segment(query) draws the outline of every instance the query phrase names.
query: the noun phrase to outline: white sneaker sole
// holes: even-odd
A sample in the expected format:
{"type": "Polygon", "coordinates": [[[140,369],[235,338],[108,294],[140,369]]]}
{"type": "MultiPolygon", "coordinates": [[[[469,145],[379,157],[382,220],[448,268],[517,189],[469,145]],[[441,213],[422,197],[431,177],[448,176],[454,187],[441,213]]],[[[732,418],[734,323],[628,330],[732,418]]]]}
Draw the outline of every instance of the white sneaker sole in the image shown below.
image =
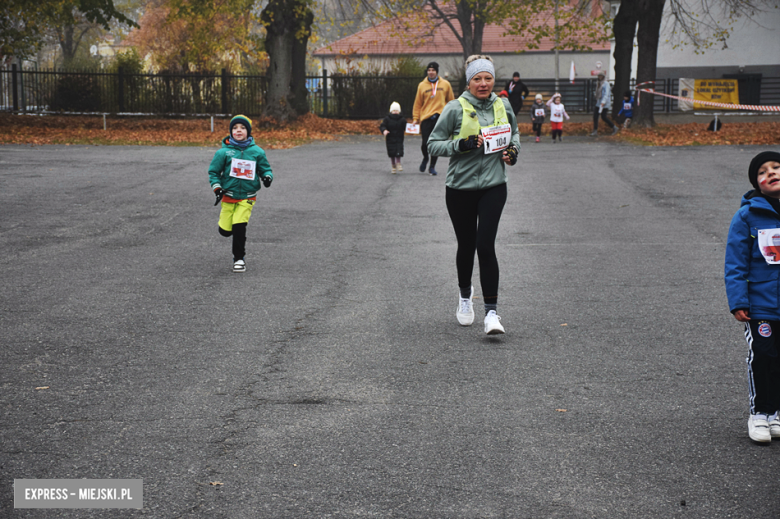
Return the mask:
{"type": "Polygon", "coordinates": [[[490,329],[486,329],[485,331],[487,335],[496,335],[505,334],[505,329],[502,327],[494,327],[490,329]]]}

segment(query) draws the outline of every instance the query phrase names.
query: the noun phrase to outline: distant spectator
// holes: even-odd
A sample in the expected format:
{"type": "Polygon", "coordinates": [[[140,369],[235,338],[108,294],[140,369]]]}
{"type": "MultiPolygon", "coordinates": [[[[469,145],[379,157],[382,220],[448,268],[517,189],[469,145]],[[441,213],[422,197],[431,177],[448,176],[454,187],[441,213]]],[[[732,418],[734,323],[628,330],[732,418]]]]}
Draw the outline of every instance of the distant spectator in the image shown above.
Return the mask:
{"type": "Polygon", "coordinates": [[[598,136],[598,131],[599,117],[613,130],[612,135],[618,133],[619,129],[609,118],[609,107],[611,104],[612,97],[610,85],[608,81],[606,81],[604,72],[598,74],[598,81],[594,93],[595,102],[593,116],[593,131],[589,136],[598,136]]]}
{"type": "MultiPolygon", "coordinates": [[[[455,99],[451,85],[447,80],[439,77],[439,65],[435,62],[430,62],[426,70],[427,76],[418,86],[413,109],[413,124],[420,124],[420,131],[422,139],[421,149],[423,154],[423,160],[420,166],[420,172],[424,172],[429,161],[428,140],[445,105],[450,101],[455,99]]],[[[433,176],[437,175],[435,168],[437,157],[431,156],[429,174],[433,176]]]]}
{"type": "Polygon", "coordinates": [[[525,97],[529,95],[529,91],[525,84],[520,81],[520,76],[519,72],[514,72],[512,80],[507,83],[504,89],[507,93],[507,97],[516,116],[522,109],[525,97]]]}

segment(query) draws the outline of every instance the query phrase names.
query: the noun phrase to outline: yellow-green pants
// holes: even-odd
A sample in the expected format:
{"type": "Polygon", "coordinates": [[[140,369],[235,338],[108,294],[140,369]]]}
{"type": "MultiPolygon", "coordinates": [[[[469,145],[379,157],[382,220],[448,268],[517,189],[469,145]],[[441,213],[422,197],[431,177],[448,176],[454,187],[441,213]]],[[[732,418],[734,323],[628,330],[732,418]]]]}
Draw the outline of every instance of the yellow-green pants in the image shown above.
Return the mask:
{"type": "Polygon", "coordinates": [[[250,218],[255,201],[253,200],[242,200],[238,202],[221,202],[221,210],[219,218],[219,227],[226,231],[232,231],[233,225],[235,224],[248,223],[250,218]]]}

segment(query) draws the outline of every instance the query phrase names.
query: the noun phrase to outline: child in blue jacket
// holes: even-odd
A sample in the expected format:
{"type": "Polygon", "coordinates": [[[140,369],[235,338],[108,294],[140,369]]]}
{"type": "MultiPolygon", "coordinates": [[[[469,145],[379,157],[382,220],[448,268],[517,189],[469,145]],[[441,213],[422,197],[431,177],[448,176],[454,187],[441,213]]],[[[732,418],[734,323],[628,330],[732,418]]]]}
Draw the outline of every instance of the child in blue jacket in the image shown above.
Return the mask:
{"type": "Polygon", "coordinates": [[[744,324],[748,350],[747,360],[750,408],[748,431],[751,440],[767,444],[773,438],[780,438],[780,355],[780,225],[780,152],[766,151],[755,156],[749,165],[749,178],[754,189],[743,196],[740,208],[731,221],[726,248],[725,267],[725,281],[729,307],[735,318],[744,324]]]}
{"type": "Polygon", "coordinates": [[[246,230],[256,199],[256,195],[262,186],[270,187],[273,177],[272,171],[263,149],[256,145],[251,135],[253,121],[244,115],[237,115],[229,122],[229,135],[222,140],[220,149],[216,152],[208,169],[210,185],[216,197],[215,205],[221,202],[221,210],[219,220],[219,233],[223,236],[233,238],[232,248],[233,256],[233,272],[241,273],[246,271],[245,254],[246,230]]]}
{"type": "Polygon", "coordinates": [[[633,117],[634,98],[633,97],[630,90],[624,93],[623,98],[622,107],[620,111],[618,112],[618,116],[623,115],[625,118],[623,125],[624,128],[629,128],[633,117]]]}

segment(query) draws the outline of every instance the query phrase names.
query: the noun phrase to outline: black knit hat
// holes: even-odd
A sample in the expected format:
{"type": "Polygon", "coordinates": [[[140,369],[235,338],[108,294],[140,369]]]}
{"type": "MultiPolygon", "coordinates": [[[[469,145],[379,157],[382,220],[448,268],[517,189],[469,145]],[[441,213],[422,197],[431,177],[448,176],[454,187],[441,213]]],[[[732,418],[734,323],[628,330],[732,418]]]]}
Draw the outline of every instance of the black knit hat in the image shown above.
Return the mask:
{"type": "Polygon", "coordinates": [[[247,130],[247,136],[251,136],[252,128],[252,121],[247,116],[241,115],[236,115],[230,120],[229,127],[229,133],[232,137],[232,131],[235,124],[243,124],[247,130]]]}
{"type": "Polygon", "coordinates": [[[761,166],[767,162],[771,161],[780,162],[780,153],[773,151],[764,151],[755,156],[752,160],[750,164],[748,173],[750,182],[757,191],[759,188],[757,180],[758,171],[761,166]]]}
{"type": "Polygon", "coordinates": [[[426,70],[432,68],[438,73],[439,71],[439,64],[436,62],[431,62],[427,65],[426,70]]]}

